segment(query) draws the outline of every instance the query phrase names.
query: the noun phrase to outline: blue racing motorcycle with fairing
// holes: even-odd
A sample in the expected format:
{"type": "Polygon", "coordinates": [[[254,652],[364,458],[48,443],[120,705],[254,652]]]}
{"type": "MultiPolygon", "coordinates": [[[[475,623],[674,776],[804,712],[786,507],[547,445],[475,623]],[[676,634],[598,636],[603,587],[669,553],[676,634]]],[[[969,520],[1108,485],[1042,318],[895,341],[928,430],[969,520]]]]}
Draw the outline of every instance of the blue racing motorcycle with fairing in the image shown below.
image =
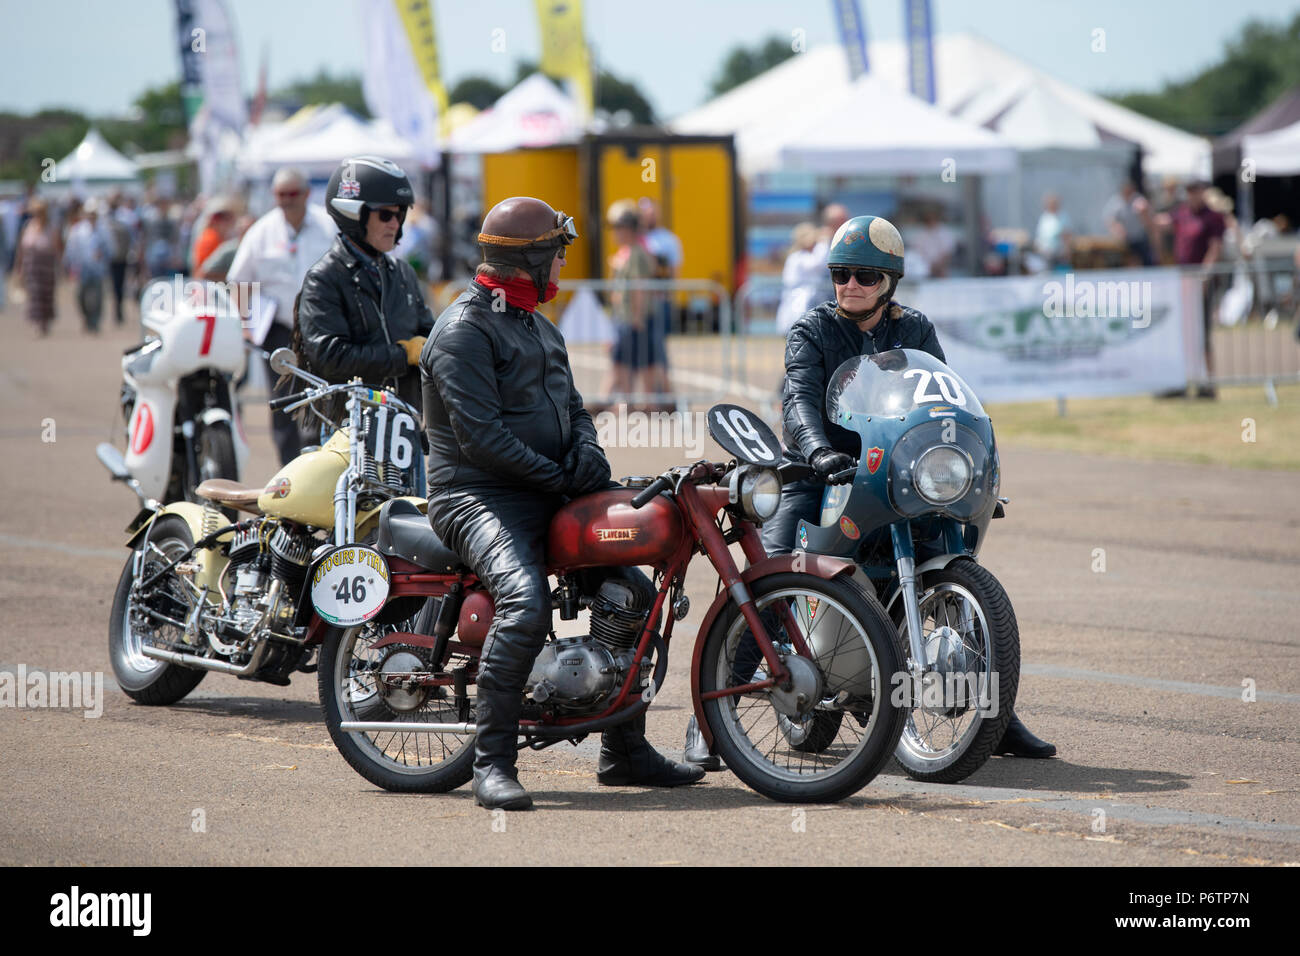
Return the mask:
{"type": "MultiPolygon", "coordinates": [[[[851,481],[826,487],[819,523],[800,521],[796,548],[809,552],[852,558],[895,621],[906,649],[907,672],[893,675],[892,693],[911,708],[895,756],[910,777],[928,782],[955,782],[972,774],[993,754],[1011,720],[1019,678],[1019,634],[1012,605],[997,579],[977,562],[991,519],[1003,517],[1006,499],[999,499],[1000,465],[991,421],[971,388],[943,362],[923,351],[900,349],[846,360],[828,381],[826,411],[836,424],[859,435],[862,450],[851,481]]],[[[804,726],[783,728],[812,750],[834,730],[816,724],[838,719],[836,710],[822,709],[804,726]]]]}

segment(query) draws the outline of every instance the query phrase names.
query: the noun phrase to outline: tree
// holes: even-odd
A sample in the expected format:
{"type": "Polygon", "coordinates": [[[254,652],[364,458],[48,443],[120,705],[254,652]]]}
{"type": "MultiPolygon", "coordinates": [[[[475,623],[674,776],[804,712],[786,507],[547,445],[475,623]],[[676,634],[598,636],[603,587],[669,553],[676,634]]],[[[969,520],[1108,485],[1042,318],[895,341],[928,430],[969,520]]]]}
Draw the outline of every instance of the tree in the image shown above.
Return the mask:
{"type": "Polygon", "coordinates": [[[1239,125],[1287,90],[1300,84],[1300,13],[1287,24],[1271,25],[1262,21],[1250,20],[1226,46],[1222,60],[1188,79],[1165,84],[1159,92],[1131,92],[1110,97],[1120,104],[1165,122],[1208,137],[1220,135],[1239,125]]]}
{"type": "MultiPolygon", "coordinates": [[[[631,114],[633,122],[640,125],[650,125],[655,123],[654,112],[648,101],[633,82],[622,79],[604,69],[598,69],[595,80],[594,107],[612,114],[624,109],[631,114]]],[[[515,84],[539,71],[536,61],[517,61],[515,84]]],[[[549,77],[559,84],[565,78],[549,77]]]]}
{"type": "Polygon", "coordinates": [[[491,78],[477,75],[461,77],[448,91],[448,104],[465,102],[480,110],[488,109],[507,90],[491,78]]]}
{"type": "Polygon", "coordinates": [[[718,74],[712,82],[711,90],[712,96],[718,96],[774,67],[794,55],[793,45],[782,37],[773,35],[751,50],[743,46],[736,46],[728,53],[718,74]]]}
{"type": "Polygon", "coordinates": [[[343,74],[336,77],[323,68],[312,78],[294,82],[272,94],[272,98],[289,101],[301,105],[339,103],[363,118],[371,118],[365,102],[361,77],[357,74],[343,74]]]}

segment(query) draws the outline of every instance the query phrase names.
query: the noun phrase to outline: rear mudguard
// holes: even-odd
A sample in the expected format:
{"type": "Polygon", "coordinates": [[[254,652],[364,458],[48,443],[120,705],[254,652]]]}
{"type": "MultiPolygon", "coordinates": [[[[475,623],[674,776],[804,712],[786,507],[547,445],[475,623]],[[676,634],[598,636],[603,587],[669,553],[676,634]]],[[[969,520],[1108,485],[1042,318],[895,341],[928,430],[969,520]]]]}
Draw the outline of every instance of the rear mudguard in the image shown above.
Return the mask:
{"type": "MultiPolygon", "coordinates": [[[[192,502],[178,501],[167,504],[154,513],[144,508],[126,528],[129,535],[125,545],[133,551],[144,537],[146,532],[158,518],[164,515],[176,515],[186,522],[194,542],[203,538],[203,506],[192,502]]],[[[201,587],[206,586],[210,588],[209,600],[215,603],[220,601],[218,582],[229,559],[215,547],[197,553],[201,568],[194,576],[195,583],[201,587]]],[[[232,535],[228,532],[218,540],[227,542],[232,535]]]]}
{"type": "MultiPolygon", "coordinates": [[[[824,579],[831,579],[844,574],[852,574],[856,566],[851,559],[801,552],[769,556],[741,572],[742,581],[748,585],[755,580],[772,574],[789,572],[808,573],[824,579]]],[[[704,717],[700,695],[699,678],[705,641],[717,618],[727,603],[732,600],[728,590],[724,589],[718,593],[700,625],[697,635],[691,663],[692,703],[699,728],[712,753],[713,741],[711,731],[704,717]]]]}

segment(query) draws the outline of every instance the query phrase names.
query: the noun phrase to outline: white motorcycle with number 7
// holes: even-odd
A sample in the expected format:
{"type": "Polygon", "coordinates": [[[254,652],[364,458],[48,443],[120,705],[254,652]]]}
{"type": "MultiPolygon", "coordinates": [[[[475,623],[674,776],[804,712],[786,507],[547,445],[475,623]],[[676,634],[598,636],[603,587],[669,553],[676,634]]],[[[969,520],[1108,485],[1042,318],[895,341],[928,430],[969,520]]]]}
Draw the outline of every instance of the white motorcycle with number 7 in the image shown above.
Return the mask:
{"type": "Polygon", "coordinates": [[[246,348],[239,311],[220,285],[188,283],[193,295],[185,295],[172,283],[160,281],[149,285],[141,295],[141,314],[146,340],[123,355],[121,401],[126,428],[125,466],[147,497],[163,501],[183,499],[199,503],[195,488],[206,479],[238,480],[250,454],[234,394],[233,381],[243,372],[246,348]]]}
{"type": "MultiPolygon", "coordinates": [[[[149,495],[113,445],[100,444],[97,455],[110,472],[135,492],[144,507],[126,529],[131,556],[121,575],[112,608],[109,631],[110,656],[116,680],[128,696],[141,703],[166,706],[182,699],[211,671],[285,686],[295,671],[315,672],[316,645],[307,639],[307,623],[325,604],[382,598],[387,588],[386,571],[342,575],[325,571],[360,569],[368,550],[357,545],[377,532],[381,504],[405,496],[419,509],[425,500],[413,496],[416,456],[422,451],[417,412],[393,394],[358,382],[331,385],[294,367],[292,352],[282,348],[271,356],[272,369],[307,381],[306,390],[273,400],[270,406],[294,409],[337,394],[346,397],[346,420],[326,423],[336,429],[322,447],[304,452],[263,484],[248,486],[227,479],[204,479],[195,490],[203,504],[178,499],[163,505],[149,495]],[[227,510],[240,513],[237,521],[227,520],[227,510]]],[[[395,622],[382,615],[367,624],[381,634],[395,622]]],[[[395,602],[408,610],[404,618],[414,617],[423,602],[395,602]]]]}

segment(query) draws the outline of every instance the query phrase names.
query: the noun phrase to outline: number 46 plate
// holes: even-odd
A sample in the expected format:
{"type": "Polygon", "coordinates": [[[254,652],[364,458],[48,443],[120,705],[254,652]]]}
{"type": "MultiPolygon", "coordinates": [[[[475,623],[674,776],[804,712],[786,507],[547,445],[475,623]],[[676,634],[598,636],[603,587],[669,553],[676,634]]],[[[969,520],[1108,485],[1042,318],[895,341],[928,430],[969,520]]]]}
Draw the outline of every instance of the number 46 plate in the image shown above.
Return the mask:
{"type": "Polygon", "coordinates": [[[317,567],[312,577],[311,598],[315,609],[320,616],[331,624],[342,626],[353,626],[370,620],[383,608],[389,593],[389,571],[385,558],[373,549],[354,544],[338,547],[327,553],[317,567]]]}

